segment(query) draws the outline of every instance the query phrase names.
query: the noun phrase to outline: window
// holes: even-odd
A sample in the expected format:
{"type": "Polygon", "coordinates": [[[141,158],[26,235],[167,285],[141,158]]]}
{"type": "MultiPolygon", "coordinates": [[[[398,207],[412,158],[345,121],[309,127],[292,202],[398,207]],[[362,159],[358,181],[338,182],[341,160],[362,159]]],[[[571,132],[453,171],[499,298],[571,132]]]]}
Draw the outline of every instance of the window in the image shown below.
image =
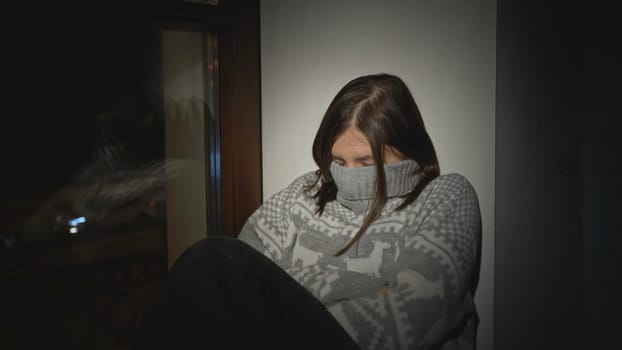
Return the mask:
{"type": "Polygon", "coordinates": [[[120,346],[127,342],[132,329],[167,267],[193,241],[216,233],[236,236],[245,220],[260,203],[258,1],[228,1],[221,4],[162,0],[142,9],[109,5],[94,7],[39,7],[20,12],[8,50],[10,75],[5,81],[11,93],[0,130],[0,160],[4,166],[0,180],[0,277],[3,300],[12,305],[0,318],[11,326],[0,331],[0,336],[15,347],[45,344],[49,348],[69,348],[86,344],[120,346]]]}

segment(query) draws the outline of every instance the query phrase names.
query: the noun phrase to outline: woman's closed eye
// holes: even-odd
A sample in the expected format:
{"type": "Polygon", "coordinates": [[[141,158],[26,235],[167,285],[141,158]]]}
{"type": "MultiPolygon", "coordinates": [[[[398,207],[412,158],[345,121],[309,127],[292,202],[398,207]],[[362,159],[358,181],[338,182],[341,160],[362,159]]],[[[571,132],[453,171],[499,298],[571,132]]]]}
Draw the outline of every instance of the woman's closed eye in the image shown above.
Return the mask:
{"type": "Polygon", "coordinates": [[[350,168],[361,167],[371,166],[375,165],[375,160],[371,157],[364,157],[356,158],[350,161],[347,161],[341,158],[335,157],[331,159],[338,165],[350,168]]]}
{"type": "Polygon", "coordinates": [[[332,161],[338,165],[343,166],[345,166],[345,161],[341,159],[333,157],[332,156],[332,161]]]}
{"type": "Polygon", "coordinates": [[[375,165],[375,161],[371,158],[367,159],[367,158],[363,160],[358,161],[361,166],[371,166],[375,165]]]}

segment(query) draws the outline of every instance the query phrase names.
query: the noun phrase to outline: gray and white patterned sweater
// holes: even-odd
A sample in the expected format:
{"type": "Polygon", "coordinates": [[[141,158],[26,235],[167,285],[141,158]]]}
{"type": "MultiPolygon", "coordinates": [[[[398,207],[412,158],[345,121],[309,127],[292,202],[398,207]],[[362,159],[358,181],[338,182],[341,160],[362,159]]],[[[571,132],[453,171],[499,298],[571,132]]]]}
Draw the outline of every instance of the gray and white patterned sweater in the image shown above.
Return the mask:
{"type": "Polygon", "coordinates": [[[400,197],[389,198],[380,216],[349,251],[336,258],[335,253],[349,242],[356,233],[364,218],[364,213],[356,212],[336,201],[328,202],[321,217],[315,213],[317,206],[312,196],[316,191],[304,189],[315,180],[315,173],[308,173],[295,180],[286,188],[271,197],[246,222],[239,237],[273,260],[322,302],[362,349],[473,349],[478,319],[473,299],[478,269],[481,224],[478,200],[475,191],[466,178],[457,174],[442,175],[430,182],[415,201],[401,211],[393,210],[402,202],[400,197]]]}

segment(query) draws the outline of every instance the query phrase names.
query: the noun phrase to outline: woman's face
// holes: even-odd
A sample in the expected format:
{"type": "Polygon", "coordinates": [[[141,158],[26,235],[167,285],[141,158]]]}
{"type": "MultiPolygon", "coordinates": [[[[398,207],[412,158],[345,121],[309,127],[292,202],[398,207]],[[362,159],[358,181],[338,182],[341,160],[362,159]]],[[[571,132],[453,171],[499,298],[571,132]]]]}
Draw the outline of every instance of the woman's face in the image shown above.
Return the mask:
{"type": "MultiPolygon", "coordinates": [[[[358,129],[352,126],[342,133],[336,140],[331,149],[331,155],[334,162],[344,167],[351,168],[375,165],[370,144],[364,134],[358,129]]],[[[384,154],[385,163],[393,163],[406,158],[398,151],[390,147],[385,147],[384,154]]]]}

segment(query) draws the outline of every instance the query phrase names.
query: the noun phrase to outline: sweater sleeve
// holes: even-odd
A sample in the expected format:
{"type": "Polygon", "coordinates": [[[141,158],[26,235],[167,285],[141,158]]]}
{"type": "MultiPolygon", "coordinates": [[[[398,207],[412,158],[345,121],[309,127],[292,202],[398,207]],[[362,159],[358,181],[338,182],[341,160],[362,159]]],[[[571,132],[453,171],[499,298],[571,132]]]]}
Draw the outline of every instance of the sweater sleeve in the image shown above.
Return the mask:
{"type": "MultiPolygon", "coordinates": [[[[458,175],[445,175],[445,180],[430,183],[431,190],[422,192],[424,203],[416,215],[418,219],[412,222],[413,228],[405,237],[393,268],[385,275],[390,284],[386,292],[343,301],[332,306],[328,309],[363,349],[429,349],[444,344],[475,314],[473,299],[474,280],[478,262],[481,227],[479,205],[475,192],[466,179],[458,175]]],[[[458,344],[454,348],[468,348],[458,344]]]]}
{"type": "Polygon", "coordinates": [[[310,173],[294,181],[286,188],[274,195],[252,214],[243,227],[238,238],[242,240],[275,262],[293,278],[310,292],[325,305],[329,305],[345,298],[355,298],[369,294],[387,283],[385,279],[351,271],[347,271],[325,264],[315,264],[308,266],[293,266],[291,261],[292,247],[296,239],[297,230],[295,224],[291,220],[289,212],[297,198],[314,175],[310,173]]]}
{"type": "Polygon", "coordinates": [[[247,243],[268,257],[285,270],[291,265],[291,247],[295,239],[296,230],[289,217],[289,211],[296,199],[302,192],[314,174],[308,173],[295,180],[287,187],[273,195],[256,210],[249,218],[244,225],[238,237],[241,240],[247,243]]]}
{"type": "Polygon", "coordinates": [[[316,297],[321,302],[326,306],[329,306],[346,299],[354,299],[371,294],[387,284],[386,280],[380,277],[376,277],[363,273],[352,271],[343,270],[343,269],[323,264],[316,264],[302,267],[295,266],[286,269],[287,273],[316,297]]]}

